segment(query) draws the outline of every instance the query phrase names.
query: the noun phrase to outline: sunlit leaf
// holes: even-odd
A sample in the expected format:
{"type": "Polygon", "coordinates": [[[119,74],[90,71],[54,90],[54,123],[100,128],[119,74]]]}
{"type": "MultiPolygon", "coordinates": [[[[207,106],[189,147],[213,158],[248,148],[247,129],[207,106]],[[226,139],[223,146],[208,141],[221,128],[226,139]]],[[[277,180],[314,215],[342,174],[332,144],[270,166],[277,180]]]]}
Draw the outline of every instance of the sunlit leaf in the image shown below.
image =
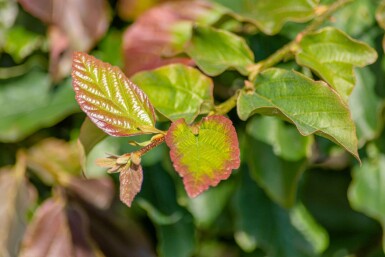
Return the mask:
{"type": "Polygon", "coordinates": [[[26,227],[26,214],[31,200],[27,182],[25,175],[26,167],[26,158],[24,153],[19,153],[16,165],[12,168],[4,168],[0,169],[0,188],[1,192],[0,201],[0,224],[1,228],[0,233],[0,256],[8,257],[17,256],[22,238],[26,227]]]}
{"type": "Polygon", "coordinates": [[[190,126],[182,119],[172,123],[166,137],[166,142],[170,149],[170,155],[175,169],[183,179],[186,191],[190,197],[194,197],[206,190],[211,186],[216,186],[221,180],[225,180],[231,175],[231,171],[238,168],[240,164],[238,140],[236,132],[231,121],[223,116],[209,116],[204,118],[197,124],[190,126]]]}
{"type": "Polygon", "coordinates": [[[69,79],[63,82],[56,91],[50,91],[50,84],[49,75],[39,71],[32,71],[22,76],[12,79],[0,80],[0,106],[2,106],[0,116],[0,140],[4,142],[15,142],[20,140],[42,128],[48,127],[52,126],[71,114],[80,111],[74,99],[74,93],[70,85],[69,79]]]}
{"type": "Polygon", "coordinates": [[[154,110],[146,95],[134,84],[126,78],[124,74],[116,67],[112,66],[84,53],[78,52],[74,54],[72,75],[73,79],[73,86],[76,93],[76,98],[81,108],[96,125],[105,132],[114,136],[131,136],[137,134],[143,134],[142,129],[146,127],[150,128],[154,126],[155,122],[154,110]]]}
{"type": "Polygon", "coordinates": [[[357,141],[355,127],[350,114],[349,110],[339,96],[323,82],[316,82],[296,72],[273,68],[261,73],[256,79],[254,92],[241,92],[238,99],[237,110],[239,116],[243,121],[255,113],[278,116],[295,124],[300,133],[305,136],[315,133],[331,140],[344,148],[359,160],[357,149],[357,141]]]}
{"type": "Polygon", "coordinates": [[[200,26],[194,26],[193,28],[192,37],[185,50],[188,55],[196,62],[197,66],[210,76],[218,75],[227,69],[232,68],[238,70],[242,75],[248,75],[247,66],[253,63],[254,57],[252,52],[246,43],[244,39],[230,32],[223,30],[210,27],[200,26]]]}
{"type": "Polygon", "coordinates": [[[120,200],[130,207],[132,203],[133,200],[140,190],[142,185],[143,179],[143,171],[141,165],[138,165],[132,164],[130,165],[126,165],[126,167],[120,170],[120,177],[119,175],[120,183],[120,200]]]}
{"type": "MultiPolygon", "coordinates": [[[[380,222],[384,232],[385,230],[385,221],[384,217],[385,209],[385,198],[383,198],[385,185],[385,155],[381,154],[375,160],[364,160],[361,167],[356,166],[353,170],[353,180],[349,188],[348,195],[349,201],[354,209],[364,213],[380,222]]],[[[385,252],[385,237],[383,234],[382,247],[385,252]]]]}
{"type": "Polygon", "coordinates": [[[338,92],[344,101],[347,101],[355,85],[354,67],[362,67],[372,63],[377,59],[377,55],[376,51],[364,43],[353,39],[343,32],[335,28],[327,27],[316,32],[309,34],[302,38],[296,57],[298,64],[306,66],[313,70],[316,73],[338,92]]]}
{"type": "MultiPolygon", "coordinates": [[[[257,247],[265,250],[268,256],[281,257],[289,257],[293,256],[300,257],[307,257],[314,256],[317,250],[314,243],[296,227],[295,217],[291,218],[292,214],[287,210],[280,207],[271,201],[257,185],[251,180],[247,174],[242,174],[242,180],[235,195],[236,212],[235,239],[239,246],[244,250],[250,252],[256,249],[257,247]]],[[[301,220],[307,224],[308,220],[301,220]]],[[[313,233],[318,233],[314,229],[313,233]]]]}
{"type": "Polygon", "coordinates": [[[213,0],[216,2],[223,4],[235,12],[247,18],[252,22],[256,24],[260,30],[269,35],[275,34],[279,32],[284,24],[288,21],[303,22],[307,21],[314,17],[319,0],[277,0],[273,1],[257,0],[240,0],[236,1],[222,0],[213,0]]]}
{"type": "Polygon", "coordinates": [[[385,30],[385,1],[381,1],[376,11],[375,16],[377,21],[381,28],[385,30]]]}
{"type": "Polygon", "coordinates": [[[178,29],[181,22],[187,24],[188,28],[194,21],[204,24],[211,24],[220,18],[223,12],[221,8],[205,1],[171,1],[157,6],[144,13],[136,20],[134,24],[128,27],[123,36],[123,46],[125,67],[124,72],[128,77],[139,71],[146,70],[150,70],[171,63],[180,63],[192,65],[193,63],[190,59],[182,56],[178,57],[166,58],[165,55],[170,56],[170,54],[176,50],[175,47],[180,48],[189,37],[191,29],[178,29]]]}
{"type": "Polygon", "coordinates": [[[0,7],[0,50],[5,42],[5,35],[7,30],[12,27],[16,19],[18,12],[18,8],[17,1],[15,0],[10,0],[6,1],[2,1],[2,3],[0,7]]]}
{"type": "Polygon", "coordinates": [[[174,121],[180,118],[184,118],[187,123],[191,123],[201,111],[203,108],[208,109],[213,108],[213,84],[211,79],[202,74],[198,70],[179,64],[174,64],[159,68],[155,70],[138,73],[131,78],[134,83],[138,84],[143,91],[147,94],[151,102],[160,113],[171,120],[174,121]]]}

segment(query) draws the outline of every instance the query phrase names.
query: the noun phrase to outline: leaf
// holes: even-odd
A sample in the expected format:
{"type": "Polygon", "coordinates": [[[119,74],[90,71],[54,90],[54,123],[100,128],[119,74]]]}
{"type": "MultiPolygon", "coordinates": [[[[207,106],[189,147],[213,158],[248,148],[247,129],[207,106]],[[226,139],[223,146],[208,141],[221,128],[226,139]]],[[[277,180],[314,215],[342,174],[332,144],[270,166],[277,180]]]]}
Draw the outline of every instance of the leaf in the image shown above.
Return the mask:
{"type": "Polygon", "coordinates": [[[132,202],[136,195],[140,192],[143,180],[143,171],[141,165],[129,164],[126,167],[120,170],[120,177],[119,175],[120,183],[120,200],[124,203],[129,207],[131,207],[132,202]]]}
{"type": "Polygon", "coordinates": [[[179,48],[190,35],[190,30],[181,30],[175,29],[182,23],[189,23],[188,28],[194,21],[204,24],[211,24],[221,17],[222,9],[217,6],[205,1],[173,1],[156,6],[144,13],[124,32],[123,39],[123,46],[125,67],[124,72],[128,77],[139,71],[154,69],[172,63],[182,63],[188,65],[194,64],[189,58],[181,57],[164,58],[167,53],[175,51],[176,44],[179,48]]]}
{"type": "Polygon", "coordinates": [[[0,49],[2,48],[5,42],[5,35],[8,29],[10,29],[13,25],[15,21],[18,14],[18,5],[16,1],[3,1],[1,6],[0,7],[0,49]]]}
{"type": "Polygon", "coordinates": [[[63,199],[58,197],[48,199],[37,209],[24,237],[20,257],[41,256],[49,257],[62,256],[93,257],[102,257],[104,256],[92,241],[88,234],[88,221],[82,212],[77,208],[71,206],[67,206],[63,199]]]}
{"type": "Polygon", "coordinates": [[[172,256],[185,257],[189,257],[193,255],[197,246],[196,229],[195,231],[194,221],[190,213],[184,208],[178,204],[175,189],[175,184],[167,171],[160,166],[151,166],[146,169],[147,173],[144,179],[143,187],[139,197],[146,199],[147,202],[151,204],[153,208],[146,208],[149,217],[155,226],[157,234],[158,245],[157,249],[159,257],[168,257],[172,256]]]}
{"type": "Polygon", "coordinates": [[[383,104],[380,98],[376,94],[375,86],[376,82],[376,78],[372,72],[369,68],[365,67],[365,68],[357,70],[356,73],[357,82],[355,87],[349,99],[349,105],[352,115],[354,121],[356,125],[357,130],[357,134],[359,142],[359,146],[363,145],[368,141],[373,139],[379,134],[381,127],[381,112],[383,104]]]}
{"type": "Polygon", "coordinates": [[[155,116],[153,107],[146,96],[136,85],[129,81],[119,69],[97,59],[84,53],[76,52],[73,58],[73,69],[72,73],[73,81],[73,85],[76,95],[76,99],[82,109],[95,124],[102,130],[108,134],[114,136],[130,136],[138,134],[144,134],[140,127],[154,127],[155,121],[155,116]]]}
{"type": "Polygon", "coordinates": [[[385,1],[381,1],[377,8],[376,13],[375,12],[376,19],[380,27],[385,30],[385,1]]]}
{"type": "Polygon", "coordinates": [[[254,57],[252,52],[246,43],[244,39],[228,31],[198,25],[193,27],[192,37],[185,50],[188,55],[196,62],[197,66],[210,76],[215,76],[220,74],[230,68],[234,68],[244,75],[248,75],[247,66],[253,63],[254,57]]]}
{"type": "MultiPolygon", "coordinates": [[[[383,231],[385,231],[385,220],[384,216],[385,210],[385,204],[383,196],[383,192],[385,185],[385,155],[381,154],[375,160],[364,160],[361,167],[356,166],[353,170],[353,180],[349,188],[348,194],[348,198],[351,205],[355,210],[362,212],[368,216],[375,219],[381,223],[383,231]]],[[[385,236],[383,234],[382,246],[385,252],[385,236]]]]}
{"type": "Polygon", "coordinates": [[[327,138],[346,149],[349,152],[358,160],[356,131],[349,110],[335,91],[322,82],[316,82],[296,72],[273,68],[262,72],[257,78],[255,84],[255,91],[251,93],[242,91],[238,99],[237,109],[238,115],[243,121],[255,113],[277,116],[292,122],[303,136],[307,136],[315,133],[327,138]]]}
{"type": "Polygon", "coordinates": [[[18,255],[19,248],[26,226],[26,217],[28,208],[31,203],[31,193],[28,189],[27,181],[25,176],[26,166],[26,157],[23,152],[19,152],[17,158],[17,164],[12,168],[4,168],[0,169],[0,188],[1,192],[0,201],[0,224],[1,228],[0,233],[0,256],[9,257],[18,255]]]}
{"type": "Polygon", "coordinates": [[[362,67],[372,63],[377,59],[377,55],[376,51],[364,43],[353,39],[343,32],[335,28],[327,27],[315,32],[304,36],[300,42],[300,48],[296,55],[296,60],[298,64],[303,65],[311,69],[337,91],[346,103],[355,85],[354,67],[362,67]]]}
{"type": "Polygon", "coordinates": [[[2,108],[0,116],[0,141],[5,142],[16,142],[21,140],[40,129],[47,127],[51,127],[69,115],[79,111],[79,109],[74,98],[74,94],[68,79],[59,85],[57,90],[53,92],[50,91],[50,84],[49,75],[39,71],[32,71],[20,77],[4,80],[0,80],[0,104],[2,108]]]}
{"type": "MultiPolygon", "coordinates": [[[[288,160],[276,155],[273,146],[268,143],[248,137],[246,137],[245,153],[245,157],[250,169],[251,176],[274,202],[285,208],[291,208],[296,202],[297,189],[302,175],[306,168],[307,161],[306,156],[302,156],[300,159],[294,160],[288,160]]],[[[295,144],[295,138],[291,141],[295,144]]],[[[256,130],[259,127],[255,127],[256,130]]]]}
{"type": "Polygon", "coordinates": [[[15,62],[20,63],[24,58],[28,56],[34,51],[40,48],[43,43],[43,39],[41,35],[37,34],[25,29],[24,27],[19,26],[15,26],[7,31],[6,36],[6,40],[4,46],[4,52],[10,54],[15,62]]]}
{"type": "Polygon", "coordinates": [[[65,0],[19,0],[19,2],[26,11],[49,25],[48,30],[50,53],[50,72],[55,82],[59,81],[70,73],[71,67],[72,51],[87,51],[91,50],[107,31],[110,23],[108,1],[104,0],[100,0],[96,1],[92,0],[77,1],[65,0]]]}
{"type": "Polygon", "coordinates": [[[238,1],[216,0],[215,1],[223,4],[246,18],[257,25],[262,32],[269,35],[277,34],[281,29],[284,24],[288,21],[305,22],[314,17],[319,0],[278,0],[274,1],[254,0],[242,0],[238,1]]]}
{"type": "Polygon", "coordinates": [[[284,121],[278,119],[274,117],[264,116],[255,117],[248,122],[246,127],[247,133],[256,139],[269,145],[271,145],[275,155],[280,157],[288,161],[297,161],[310,156],[312,141],[313,143],[312,137],[305,137],[299,134],[297,130],[292,126],[285,124],[284,121]]]}
{"type": "MultiPolygon", "coordinates": [[[[283,257],[306,257],[315,256],[316,250],[315,245],[311,238],[307,238],[296,226],[296,221],[293,222],[292,214],[287,210],[280,207],[271,201],[264,193],[249,177],[246,173],[247,171],[243,170],[241,182],[235,195],[235,218],[236,222],[235,227],[235,239],[238,245],[245,251],[251,252],[257,248],[261,248],[267,252],[266,256],[283,257]]],[[[302,221],[307,224],[309,219],[302,221]]],[[[318,233],[314,229],[313,233],[318,233]]],[[[310,223],[306,225],[312,226],[310,223]]]]}
{"type": "Polygon", "coordinates": [[[212,109],[214,105],[213,94],[213,84],[211,79],[202,74],[198,70],[179,64],[171,64],[152,71],[147,71],[138,73],[131,78],[132,81],[140,86],[143,91],[148,95],[150,101],[161,114],[173,121],[183,117],[187,123],[191,123],[201,112],[203,108],[208,110],[212,109]]]}
{"type": "Polygon", "coordinates": [[[237,169],[240,164],[238,141],[237,135],[231,121],[223,116],[214,115],[203,118],[202,121],[192,126],[188,126],[184,120],[182,119],[172,123],[166,136],[166,142],[170,150],[170,155],[175,169],[183,179],[186,191],[190,197],[195,197],[212,186],[216,186],[220,181],[228,178],[231,174],[232,169],[237,169]]]}

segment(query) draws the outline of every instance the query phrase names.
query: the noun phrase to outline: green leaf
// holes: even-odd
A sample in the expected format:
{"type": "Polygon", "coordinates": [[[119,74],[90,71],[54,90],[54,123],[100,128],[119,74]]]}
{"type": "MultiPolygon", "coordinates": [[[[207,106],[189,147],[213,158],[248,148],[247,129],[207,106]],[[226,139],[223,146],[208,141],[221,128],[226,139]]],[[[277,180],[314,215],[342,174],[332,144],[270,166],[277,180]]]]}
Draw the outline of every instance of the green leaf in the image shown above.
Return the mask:
{"type": "Polygon", "coordinates": [[[237,135],[231,121],[223,116],[209,116],[202,119],[202,121],[192,126],[188,126],[182,118],[172,124],[166,136],[166,142],[170,149],[170,155],[175,169],[183,179],[186,191],[190,197],[194,197],[206,190],[211,186],[216,186],[220,181],[228,178],[231,174],[232,169],[237,169],[240,164],[238,141],[237,135]]]}
{"type": "Polygon", "coordinates": [[[34,51],[38,49],[42,46],[43,42],[43,37],[40,35],[27,30],[23,27],[18,26],[14,27],[7,31],[6,37],[6,41],[4,45],[4,51],[11,55],[15,62],[20,63],[24,58],[28,56],[34,51]]]}
{"type": "Polygon", "coordinates": [[[378,7],[377,8],[375,15],[377,21],[381,28],[385,30],[385,1],[381,1],[378,7]]]}
{"type": "Polygon", "coordinates": [[[141,127],[152,128],[155,123],[155,116],[153,107],[144,93],[134,84],[128,80],[119,68],[112,66],[84,53],[76,52],[73,56],[73,69],[72,73],[73,81],[73,85],[76,95],[76,99],[82,109],[97,126],[109,135],[118,136],[129,136],[146,133],[141,130],[141,127]]]}
{"type": "MultiPolygon", "coordinates": [[[[307,162],[306,157],[293,161],[289,161],[280,157],[275,154],[272,146],[261,141],[248,137],[247,138],[247,143],[244,150],[245,154],[252,178],[260,185],[273,201],[286,208],[292,207],[295,203],[298,185],[300,179],[306,167],[307,162]]],[[[295,144],[295,140],[291,141],[295,144]]],[[[297,135],[300,134],[296,131],[297,135]]],[[[255,127],[256,130],[259,127],[255,127]]]]}
{"type": "Polygon", "coordinates": [[[316,82],[297,72],[273,68],[261,73],[255,80],[255,92],[241,92],[238,99],[237,110],[239,116],[243,121],[255,113],[260,113],[266,115],[278,116],[295,124],[300,133],[305,137],[314,133],[325,137],[343,147],[349,152],[358,160],[356,131],[349,110],[338,95],[329,86],[322,82],[316,82]]]}
{"type": "Polygon", "coordinates": [[[377,59],[377,55],[376,51],[366,44],[362,42],[353,39],[343,32],[335,28],[327,27],[315,32],[307,35],[303,37],[299,45],[300,48],[296,55],[296,60],[298,64],[303,65],[311,69],[337,91],[346,103],[355,85],[354,67],[362,67],[372,63],[377,59]]]}
{"type": "Polygon", "coordinates": [[[356,71],[357,82],[355,87],[349,99],[349,105],[352,115],[354,121],[356,125],[357,130],[357,134],[360,146],[364,145],[368,141],[373,139],[379,134],[381,127],[382,120],[381,117],[381,113],[383,104],[381,100],[375,93],[375,87],[376,79],[372,71],[368,68],[364,68],[356,71]]]}
{"type": "Polygon", "coordinates": [[[244,75],[248,75],[247,66],[253,63],[254,57],[252,52],[246,43],[244,39],[234,34],[224,30],[203,26],[194,26],[193,28],[192,37],[185,50],[188,55],[195,61],[197,66],[210,76],[215,76],[220,74],[230,68],[234,68],[244,75]]]}
{"type": "MultiPolygon", "coordinates": [[[[316,250],[311,242],[296,226],[292,219],[290,212],[280,207],[271,201],[264,193],[249,177],[246,170],[243,170],[241,182],[235,195],[235,218],[236,222],[235,227],[235,239],[239,246],[245,251],[251,252],[257,248],[261,248],[266,251],[268,256],[277,257],[306,257],[315,256],[316,250]]],[[[302,221],[307,223],[307,220],[302,221]]]]}
{"type": "MultiPolygon", "coordinates": [[[[348,195],[349,202],[354,209],[364,213],[368,216],[373,218],[380,222],[384,232],[385,230],[385,219],[384,215],[385,211],[385,200],[384,196],[385,180],[385,155],[381,154],[375,160],[364,160],[361,167],[357,166],[353,169],[353,180],[349,188],[348,195]]],[[[383,236],[382,246],[385,252],[385,236],[383,236]]]]}
{"type": "Polygon", "coordinates": [[[1,108],[0,119],[0,141],[7,142],[14,142],[19,141],[31,134],[42,128],[48,127],[52,126],[66,117],[71,114],[80,111],[74,99],[74,93],[70,85],[69,79],[58,85],[57,91],[51,91],[49,75],[39,71],[32,71],[22,76],[12,79],[0,80],[0,104],[1,108]]]}
{"type": "Polygon", "coordinates": [[[248,122],[246,130],[247,130],[248,134],[252,136],[256,139],[269,145],[273,147],[274,154],[286,160],[291,161],[297,161],[307,157],[310,155],[312,142],[313,142],[312,137],[305,137],[299,134],[297,130],[293,126],[285,124],[283,121],[278,119],[274,117],[264,116],[255,117],[248,122]]]}
{"type": "Polygon", "coordinates": [[[183,117],[187,123],[192,123],[199,113],[206,112],[214,107],[213,96],[213,84],[211,80],[196,69],[180,64],[171,64],[173,65],[164,66],[155,70],[137,73],[130,79],[135,83],[148,95],[150,101],[161,114],[173,121],[183,117]]]}
{"type": "Polygon", "coordinates": [[[215,0],[215,1],[223,4],[238,13],[242,15],[252,22],[256,24],[260,30],[266,34],[272,35],[278,33],[286,21],[304,22],[309,20],[314,17],[319,0],[277,0],[273,1],[259,0],[240,0],[236,1],[228,0],[215,0]]]}
{"type": "Polygon", "coordinates": [[[149,217],[154,224],[157,232],[157,239],[159,240],[158,249],[158,256],[163,257],[177,256],[180,257],[191,257],[196,247],[196,240],[193,219],[190,213],[179,205],[177,201],[175,189],[175,184],[168,173],[159,166],[151,166],[146,169],[146,175],[144,178],[143,187],[139,195],[138,203],[143,206],[140,198],[145,198],[152,206],[152,208],[145,207],[149,217]]]}

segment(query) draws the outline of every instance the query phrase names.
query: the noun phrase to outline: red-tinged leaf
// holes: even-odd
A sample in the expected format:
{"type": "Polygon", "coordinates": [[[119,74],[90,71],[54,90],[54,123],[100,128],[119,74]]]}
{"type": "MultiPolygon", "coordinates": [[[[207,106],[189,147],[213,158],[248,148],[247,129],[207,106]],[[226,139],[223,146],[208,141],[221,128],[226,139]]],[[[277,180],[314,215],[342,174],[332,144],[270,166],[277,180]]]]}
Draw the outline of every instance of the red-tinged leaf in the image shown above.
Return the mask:
{"type": "Polygon", "coordinates": [[[126,168],[121,169],[120,172],[120,200],[128,206],[130,207],[135,196],[140,192],[143,179],[143,173],[141,165],[138,165],[132,164],[130,165],[126,165],[126,168]]]}
{"type": "Polygon", "coordinates": [[[109,177],[102,177],[104,178],[92,179],[88,179],[72,178],[69,182],[68,186],[71,191],[76,193],[80,198],[100,209],[107,209],[111,204],[114,194],[114,185],[112,181],[109,177]]]}
{"type": "Polygon", "coordinates": [[[109,26],[109,10],[107,0],[84,0],[80,1],[66,0],[18,0],[25,10],[49,25],[48,30],[50,53],[50,71],[53,77],[54,81],[58,81],[66,76],[70,73],[71,65],[71,56],[73,51],[90,51],[106,32],[109,26]]]}
{"type": "Polygon", "coordinates": [[[183,179],[186,191],[190,197],[195,197],[207,189],[211,186],[216,186],[221,180],[225,180],[230,176],[232,169],[237,169],[240,164],[240,155],[237,135],[230,119],[219,115],[204,117],[201,122],[191,126],[187,125],[183,118],[171,124],[166,137],[166,142],[170,149],[170,155],[175,169],[183,179]]]}
{"type": "Polygon", "coordinates": [[[130,136],[140,134],[146,134],[139,128],[150,128],[154,127],[155,121],[154,109],[147,97],[138,87],[126,78],[119,68],[112,66],[84,53],[76,52],[73,58],[73,69],[72,73],[73,81],[73,86],[76,93],[76,98],[81,108],[98,127],[108,134],[114,136],[130,136]]]}
{"type": "Polygon", "coordinates": [[[188,58],[162,58],[167,52],[172,52],[175,39],[173,33],[174,26],[183,21],[199,21],[205,23],[209,23],[217,17],[217,11],[213,5],[207,2],[201,1],[177,1],[163,4],[153,8],[142,14],[133,25],[128,28],[124,34],[123,41],[125,67],[124,70],[126,75],[130,76],[139,71],[154,69],[167,64],[174,63],[181,63],[192,66],[193,62],[188,58]]]}

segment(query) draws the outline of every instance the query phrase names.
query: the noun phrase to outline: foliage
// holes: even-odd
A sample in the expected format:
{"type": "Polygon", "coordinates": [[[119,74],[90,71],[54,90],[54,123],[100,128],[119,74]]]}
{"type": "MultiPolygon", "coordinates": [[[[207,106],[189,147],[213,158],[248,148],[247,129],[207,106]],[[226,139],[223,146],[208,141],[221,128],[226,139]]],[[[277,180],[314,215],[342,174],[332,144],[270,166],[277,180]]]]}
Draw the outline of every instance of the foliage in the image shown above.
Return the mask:
{"type": "Polygon", "coordinates": [[[384,55],[385,1],[349,0],[274,0],[214,0],[174,1],[160,0],[76,1],[0,0],[0,140],[0,187],[2,191],[0,214],[0,256],[81,256],[248,257],[385,256],[384,172],[385,168],[384,55]]]}

